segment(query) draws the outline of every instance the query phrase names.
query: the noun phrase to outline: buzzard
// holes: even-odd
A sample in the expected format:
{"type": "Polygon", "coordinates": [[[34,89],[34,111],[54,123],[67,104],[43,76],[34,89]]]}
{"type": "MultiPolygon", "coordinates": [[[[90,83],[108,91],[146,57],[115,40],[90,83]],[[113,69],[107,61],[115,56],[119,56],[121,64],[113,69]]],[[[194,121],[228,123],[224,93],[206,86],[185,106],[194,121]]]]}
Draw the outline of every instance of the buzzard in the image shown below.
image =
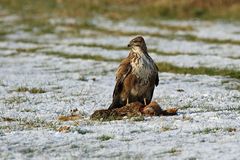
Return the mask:
{"type": "Polygon", "coordinates": [[[136,102],[137,101],[142,103],[146,105],[150,103],[152,98],[155,86],[157,86],[159,82],[158,72],[158,68],[151,57],[149,55],[147,51],[147,47],[144,38],[141,36],[137,36],[136,38],[132,39],[128,45],[130,49],[130,53],[126,58],[122,60],[116,72],[116,83],[113,94],[113,98],[112,103],[109,108],[110,109],[119,108],[128,104],[132,102],[136,102]]]}

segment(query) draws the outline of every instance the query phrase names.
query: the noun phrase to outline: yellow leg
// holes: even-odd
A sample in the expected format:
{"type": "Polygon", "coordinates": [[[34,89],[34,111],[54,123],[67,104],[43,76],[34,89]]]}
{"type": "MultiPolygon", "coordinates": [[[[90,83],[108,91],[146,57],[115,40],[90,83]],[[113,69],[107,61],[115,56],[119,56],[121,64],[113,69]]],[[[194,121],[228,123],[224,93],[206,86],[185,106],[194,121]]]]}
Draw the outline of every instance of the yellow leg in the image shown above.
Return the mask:
{"type": "Polygon", "coordinates": [[[145,97],[144,99],[144,105],[146,106],[147,105],[147,101],[145,97]]]}

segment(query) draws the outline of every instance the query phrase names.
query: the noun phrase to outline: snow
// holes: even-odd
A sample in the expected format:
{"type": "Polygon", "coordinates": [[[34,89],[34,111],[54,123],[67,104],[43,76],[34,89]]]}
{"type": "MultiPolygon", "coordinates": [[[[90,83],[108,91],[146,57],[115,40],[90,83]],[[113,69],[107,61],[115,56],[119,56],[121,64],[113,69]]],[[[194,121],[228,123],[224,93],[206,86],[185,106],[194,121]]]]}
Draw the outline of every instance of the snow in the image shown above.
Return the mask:
{"type": "MultiPolygon", "coordinates": [[[[90,120],[90,116],[95,110],[107,108],[110,104],[115,81],[115,71],[119,64],[115,62],[110,62],[76,59],[68,59],[44,54],[47,52],[52,51],[83,55],[87,54],[98,55],[108,58],[122,58],[128,55],[127,48],[122,50],[106,49],[99,47],[73,46],[77,43],[89,44],[108,45],[119,47],[125,46],[132,37],[108,35],[90,36],[66,38],[58,38],[58,34],[35,35],[31,32],[24,34],[19,27],[19,31],[7,35],[0,43],[0,159],[52,159],[191,159],[237,159],[240,155],[239,149],[240,141],[240,87],[240,80],[219,76],[159,73],[159,85],[155,90],[153,100],[157,101],[162,108],[175,107],[179,108],[178,116],[160,117],[146,117],[141,122],[133,119],[105,122],[90,120]],[[58,120],[59,115],[69,115],[73,109],[77,109],[84,118],[74,121],[63,122],[58,120]],[[28,92],[17,92],[18,87],[40,88],[47,92],[35,94],[28,92]],[[58,128],[62,126],[70,126],[70,130],[66,133],[58,132],[58,128]],[[35,51],[26,51],[37,48],[41,48],[35,51]],[[105,136],[109,139],[100,139],[105,136]]],[[[149,47],[172,52],[196,52],[200,55],[186,55],[164,56],[150,53],[156,62],[168,62],[178,66],[199,67],[197,66],[224,68],[239,70],[240,66],[239,59],[229,58],[233,56],[239,57],[239,46],[230,44],[211,44],[200,42],[191,42],[183,40],[172,40],[146,36],[146,42],[149,47]]],[[[215,23],[210,25],[221,28],[229,27],[230,32],[225,32],[217,38],[225,37],[224,33],[230,35],[226,38],[238,39],[231,34],[236,31],[235,24],[215,23]]],[[[197,22],[200,26],[195,30],[200,36],[202,31],[207,32],[205,22],[197,22]]],[[[123,28],[125,23],[135,24],[127,21],[116,25],[114,29],[123,28]]],[[[50,19],[50,22],[61,26],[62,21],[50,19]]],[[[76,23],[74,19],[65,19],[65,23],[76,23]]],[[[9,16],[10,20],[4,21],[13,23],[16,18],[9,16]]],[[[191,23],[189,22],[177,22],[173,21],[172,24],[191,23]]],[[[211,30],[210,38],[215,33],[211,30]]],[[[149,28],[138,28],[145,31],[149,28]]],[[[158,32],[157,28],[151,31],[158,32]]]]}

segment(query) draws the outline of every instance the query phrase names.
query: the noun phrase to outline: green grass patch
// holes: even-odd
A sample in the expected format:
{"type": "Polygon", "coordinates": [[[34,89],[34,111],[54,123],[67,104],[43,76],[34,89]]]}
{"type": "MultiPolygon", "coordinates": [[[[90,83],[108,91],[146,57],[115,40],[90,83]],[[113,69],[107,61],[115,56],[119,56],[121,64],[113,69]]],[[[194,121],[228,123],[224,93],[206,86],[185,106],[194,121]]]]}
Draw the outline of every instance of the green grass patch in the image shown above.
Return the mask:
{"type": "MultiPolygon", "coordinates": [[[[70,44],[70,46],[79,46],[92,47],[90,48],[94,47],[98,47],[103,49],[112,50],[128,50],[127,45],[126,47],[122,46],[120,46],[106,45],[91,43],[93,44],[77,43],[72,43],[74,44],[70,44]]],[[[169,56],[184,55],[200,55],[197,53],[190,53],[174,52],[167,52],[151,48],[148,48],[148,52],[151,53],[151,52],[156,54],[158,55],[169,56]]]]}
{"type": "Polygon", "coordinates": [[[12,104],[10,105],[15,104],[20,104],[28,101],[30,100],[26,97],[22,96],[14,96],[10,97],[6,99],[4,99],[4,103],[9,105],[12,104]]]}
{"type": "Polygon", "coordinates": [[[113,137],[108,135],[104,135],[106,134],[103,135],[99,137],[96,138],[101,141],[106,141],[112,139],[113,139],[113,137]]]}
{"type": "Polygon", "coordinates": [[[161,132],[172,131],[170,130],[175,130],[177,128],[173,128],[170,126],[162,126],[160,130],[161,132]]]}
{"type": "Polygon", "coordinates": [[[0,36],[4,36],[10,33],[9,31],[0,30],[0,36]]]}
{"type": "MultiPolygon", "coordinates": [[[[83,22],[78,24],[66,25],[64,26],[72,27],[76,29],[91,29],[91,30],[106,34],[107,35],[124,36],[131,36],[142,35],[146,35],[154,37],[159,37],[163,38],[174,39],[175,37],[175,35],[174,34],[164,35],[166,34],[154,33],[141,32],[133,31],[127,31],[115,30],[107,28],[101,27],[91,23],[92,22],[87,20],[83,22]]],[[[122,47],[118,49],[125,49],[125,47],[122,47]]],[[[107,46],[110,48],[113,46],[107,46]]]]}
{"type": "Polygon", "coordinates": [[[176,36],[173,34],[169,34],[167,35],[156,32],[154,33],[141,32],[129,31],[111,30],[106,28],[98,27],[95,26],[93,29],[106,34],[117,35],[115,36],[121,35],[126,36],[130,36],[143,35],[148,36],[161,38],[174,39],[176,36]]]}
{"type": "Polygon", "coordinates": [[[182,74],[186,74],[199,75],[203,74],[213,76],[224,76],[233,78],[240,79],[240,71],[228,69],[209,68],[205,67],[181,67],[175,66],[169,63],[163,62],[159,63],[157,63],[158,69],[159,67],[160,72],[168,72],[182,74]]]}
{"type": "Polygon", "coordinates": [[[43,49],[43,47],[38,47],[34,48],[19,48],[15,50],[20,53],[23,52],[32,53],[36,52],[40,49],[43,49]]]}
{"type": "Polygon", "coordinates": [[[239,40],[235,40],[225,39],[227,40],[212,38],[201,38],[194,35],[187,34],[185,35],[180,36],[186,40],[191,41],[199,41],[207,43],[220,44],[227,44],[240,45],[240,41],[239,40]]]}
{"type": "Polygon", "coordinates": [[[183,26],[171,25],[167,24],[157,23],[154,21],[148,21],[150,22],[145,23],[147,22],[143,23],[143,25],[146,25],[150,27],[156,27],[160,29],[163,29],[175,32],[178,31],[194,31],[194,28],[192,26],[188,25],[183,26]]]}
{"type": "Polygon", "coordinates": [[[15,118],[7,117],[0,117],[4,120],[2,121],[8,122],[12,122],[17,120],[15,118]]]}
{"type": "Polygon", "coordinates": [[[55,28],[57,27],[49,23],[49,18],[51,18],[45,15],[41,16],[39,15],[38,17],[36,14],[37,18],[32,15],[23,15],[20,22],[16,22],[19,23],[26,25],[26,28],[24,30],[27,32],[33,32],[37,35],[45,34],[48,33],[48,34],[51,33],[55,33],[55,28]]]}
{"type": "MultiPolygon", "coordinates": [[[[176,156],[182,152],[183,151],[177,148],[171,148],[169,149],[164,151],[160,151],[160,152],[156,154],[159,155],[161,158],[163,154],[170,154],[172,156],[176,156]]],[[[159,159],[161,159],[160,157],[159,159]]]]}
{"type": "Polygon", "coordinates": [[[181,150],[176,148],[171,148],[171,149],[165,152],[166,153],[175,154],[173,155],[177,154],[180,154],[181,152],[181,150]]]}
{"type": "Polygon", "coordinates": [[[72,130],[72,132],[76,132],[83,135],[90,133],[95,133],[93,131],[84,129],[77,128],[77,129],[72,130]]]}
{"type": "Polygon", "coordinates": [[[215,133],[219,131],[220,130],[222,129],[217,127],[215,128],[206,128],[202,130],[194,132],[192,133],[195,134],[206,134],[215,133]]]}
{"type": "Polygon", "coordinates": [[[232,127],[222,128],[214,127],[216,128],[206,128],[202,130],[195,132],[192,133],[195,134],[205,134],[216,133],[220,131],[232,133],[232,132],[236,132],[237,130],[237,129],[232,127]]]}
{"type": "Polygon", "coordinates": [[[30,148],[22,148],[24,149],[20,149],[19,152],[20,153],[24,155],[31,154],[37,151],[36,149],[30,148]]]}
{"type": "Polygon", "coordinates": [[[78,54],[80,55],[76,54],[70,54],[62,52],[46,52],[47,55],[50,55],[57,56],[69,59],[81,59],[88,60],[103,61],[118,62],[121,60],[117,59],[112,59],[108,58],[98,55],[88,55],[84,54],[82,55],[78,54]]]}
{"type": "Polygon", "coordinates": [[[228,58],[235,59],[240,59],[240,56],[228,56],[228,58]]]}
{"type": "Polygon", "coordinates": [[[193,56],[196,55],[200,55],[197,53],[190,53],[176,52],[167,52],[155,49],[150,49],[152,48],[148,49],[148,52],[151,53],[151,52],[157,54],[157,55],[168,56],[185,55],[193,56]]]}
{"type": "Polygon", "coordinates": [[[19,92],[29,92],[33,94],[46,93],[46,91],[41,88],[30,88],[24,87],[20,87],[18,88],[14,91],[19,92]]]}
{"type": "Polygon", "coordinates": [[[78,43],[72,43],[74,44],[70,44],[70,46],[80,46],[91,47],[92,49],[92,47],[96,48],[97,47],[109,50],[127,50],[128,49],[126,45],[126,47],[122,47],[110,45],[106,45],[91,43],[93,44],[78,43]]]}

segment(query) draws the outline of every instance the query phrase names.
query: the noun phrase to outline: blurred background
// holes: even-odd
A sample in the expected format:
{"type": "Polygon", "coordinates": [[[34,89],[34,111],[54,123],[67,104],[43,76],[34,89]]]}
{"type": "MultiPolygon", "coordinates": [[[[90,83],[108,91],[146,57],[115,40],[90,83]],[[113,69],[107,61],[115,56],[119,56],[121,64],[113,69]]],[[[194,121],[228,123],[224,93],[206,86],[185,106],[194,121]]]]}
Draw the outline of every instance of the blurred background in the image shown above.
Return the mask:
{"type": "Polygon", "coordinates": [[[27,18],[33,16],[33,15],[38,16],[55,16],[73,17],[86,18],[92,17],[100,14],[101,15],[115,20],[119,20],[129,18],[134,18],[144,20],[152,19],[156,18],[171,19],[190,19],[194,18],[203,19],[218,19],[235,20],[239,20],[240,16],[239,12],[240,10],[240,0],[172,0],[105,0],[43,0],[39,1],[31,0],[0,0],[1,6],[2,8],[6,8],[12,12],[12,13],[16,13],[27,18]]]}

